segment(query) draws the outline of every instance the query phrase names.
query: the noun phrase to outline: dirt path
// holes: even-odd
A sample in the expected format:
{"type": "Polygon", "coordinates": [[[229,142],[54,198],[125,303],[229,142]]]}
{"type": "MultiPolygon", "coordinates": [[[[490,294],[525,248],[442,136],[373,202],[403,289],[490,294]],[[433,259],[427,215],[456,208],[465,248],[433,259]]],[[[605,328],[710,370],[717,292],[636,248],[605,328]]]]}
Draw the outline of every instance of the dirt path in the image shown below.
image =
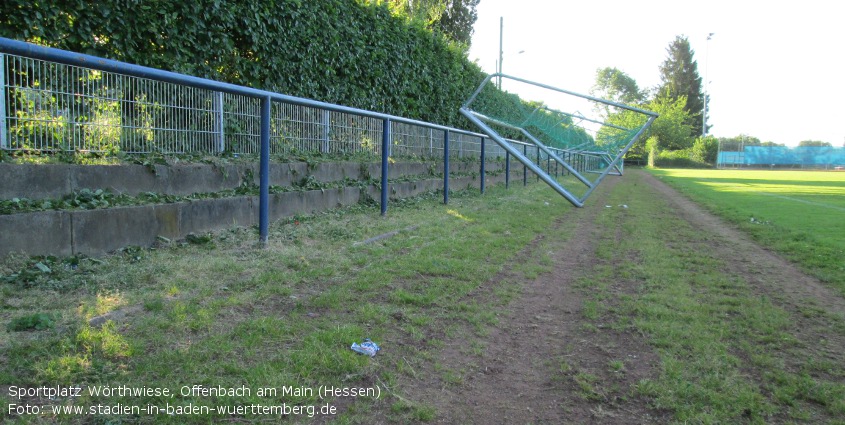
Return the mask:
{"type": "MultiPolygon", "coordinates": [[[[556,223],[555,227],[524,250],[516,261],[537,254],[537,249],[546,249],[553,260],[552,271],[526,283],[520,297],[508,306],[508,315],[499,318],[501,324],[491,331],[485,342],[485,350],[482,356],[470,356],[461,341],[449,341],[437,358],[441,368],[460,374],[460,382],[443,384],[440,378],[442,374],[431,371],[409,391],[412,399],[433,404],[438,413],[435,423],[464,423],[487,424],[512,423],[650,423],[659,413],[647,410],[644,404],[621,393],[589,394],[588,390],[571,384],[579,375],[590,376],[606,371],[610,359],[636,359],[636,366],[629,369],[619,386],[624,388],[653,373],[657,358],[638,335],[615,335],[615,341],[597,341],[583,330],[582,295],[573,285],[592,270],[596,236],[601,230],[594,223],[596,210],[604,207],[603,198],[620,179],[608,179],[587,208],[570,211],[556,223]],[[563,225],[575,231],[570,238],[554,237],[563,225]],[[605,409],[583,401],[587,397],[597,397],[606,402],[605,409]]],[[[492,280],[522,279],[517,273],[506,270],[492,280]]]]}
{"type": "MultiPolygon", "coordinates": [[[[479,355],[470,354],[461,340],[447,341],[437,360],[437,370],[423,370],[412,386],[405,386],[412,400],[433,405],[437,410],[436,423],[473,423],[478,424],[535,423],[561,424],[568,423],[622,424],[663,423],[671,419],[667,413],[650,409],[646,400],[638,399],[631,390],[642,379],[655,378],[659,372],[659,360],[642,335],[612,329],[590,332],[585,330],[593,321],[586,319],[583,311],[584,297],[576,286],[579,279],[589,275],[596,263],[595,242],[602,231],[594,222],[599,209],[605,208],[605,197],[621,179],[609,177],[584,208],[567,213],[547,235],[534,241],[516,260],[535,254],[537,249],[548,250],[553,261],[552,271],[526,283],[520,296],[508,305],[508,313],[499,318],[499,323],[484,340],[485,350],[479,355]],[[625,364],[625,373],[614,376],[608,365],[615,361],[625,364]],[[554,236],[561,226],[574,230],[569,239],[554,236]],[[597,389],[590,386],[593,381],[614,382],[610,388],[597,389]],[[452,372],[453,380],[442,380],[444,369],[452,372]]],[[[840,361],[845,345],[842,336],[825,332],[825,315],[845,316],[845,300],[835,291],[803,273],[789,262],[757,245],[746,236],[679,194],[665,184],[644,171],[631,170],[639,180],[664,197],[678,215],[706,235],[730,273],[744,279],[755,292],[768,296],[795,316],[795,333],[811,345],[814,338],[827,337],[829,359],[840,361]],[[808,304],[825,313],[815,316],[805,314],[808,304]]],[[[511,271],[505,271],[493,280],[520,278],[511,271]]],[[[621,291],[636,291],[635,286],[621,291]]]]}

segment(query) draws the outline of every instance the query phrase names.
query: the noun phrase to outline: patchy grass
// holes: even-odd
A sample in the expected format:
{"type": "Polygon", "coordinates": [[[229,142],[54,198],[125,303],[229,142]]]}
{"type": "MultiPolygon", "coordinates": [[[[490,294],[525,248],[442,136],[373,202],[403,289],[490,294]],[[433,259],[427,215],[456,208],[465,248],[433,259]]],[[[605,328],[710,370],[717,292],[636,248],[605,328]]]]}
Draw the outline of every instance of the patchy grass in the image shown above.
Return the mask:
{"type": "MultiPolygon", "coordinates": [[[[501,270],[505,263],[554,221],[553,208],[564,208],[564,200],[551,197],[542,185],[507,190],[497,185],[482,197],[475,191],[453,193],[449,206],[443,206],[437,194],[392,203],[388,217],[380,218],[374,208],[361,205],[312,216],[298,216],[273,225],[267,249],[257,249],[254,229],[237,229],[218,233],[206,244],[166,242],[154,250],[131,249],[97,261],[78,260],[75,267],[64,267],[66,260],[50,259],[50,273],[33,266],[33,260],[15,258],[3,265],[6,277],[27,269],[38,277],[20,285],[18,276],[5,280],[0,318],[6,323],[28,311],[38,311],[56,318],[54,327],[39,332],[0,333],[0,375],[2,382],[23,387],[78,385],[83,387],[114,386],[168,388],[173,396],[84,396],[62,400],[30,399],[29,404],[83,406],[102,404],[196,406],[302,405],[319,407],[327,403],[343,407],[339,420],[357,421],[375,409],[391,421],[431,420],[436,412],[429,406],[411,402],[392,392],[396,375],[428,355],[456,323],[482,328],[496,322],[489,305],[467,305],[461,300],[501,270]],[[380,389],[382,397],[331,397],[322,401],[316,391],[321,386],[380,389]],[[353,353],[348,345],[367,336],[382,345],[382,351],[373,359],[353,353]],[[252,389],[248,394],[205,396],[179,390],[196,386],[252,389]],[[419,226],[379,242],[354,246],[354,242],[413,225],[419,226]],[[313,389],[295,394],[256,395],[259,387],[313,389]],[[105,323],[92,326],[95,316],[105,323]]],[[[245,413],[217,415],[155,416],[153,420],[173,423],[263,419],[268,417],[245,413]]],[[[149,420],[143,413],[112,416],[91,416],[85,420],[149,420]]],[[[513,297],[513,291],[500,286],[488,302],[498,305],[513,297]]],[[[78,422],[78,415],[46,414],[51,422],[78,422]]],[[[27,422],[33,417],[2,414],[5,420],[27,422]]]]}
{"type": "MultiPolygon", "coordinates": [[[[609,204],[628,203],[629,209],[612,208],[602,212],[596,221],[603,229],[596,256],[603,259],[582,284],[586,296],[584,303],[585,317],[597,323],[616,322],[616,329],[626,329],[643,336],[660,357],[659,377],[639,380],[630,393],[647,400],[654,409],[672,412],[676,423],[769,423],[774,422],[841,423],[845,410],[845,385],[842,380],[845,362],[841,342],[843,318],[841,312],[829,312],[813,306],[813,300],[799,300],[799,306],[783,305],[748,284],[746,276],[731,275],[725,263],[726,258],[709,236],[682,219],[635,173],[630,173],[611,196],[609,204]],[[624,297],[610,291],[611,285],[621,283],[631,288],[624,297]],[[822,334],[821,342],[801,340],[809,332],[822,334]],[[807,318],[824,317],[825,321],[803,321],[807,318]]],[[[574,380],[588,398],[598,393],[592,390],[609,384],[582,376],[574,380]]],[[[624,364],[612,360],[609,370],[616,372],[624,370],[624,364]]]]}
{"type": "MultiPolygon", "coordinates": [[[[438,409],[424,401],[407,399],[402,385],[433,368],[452,389],[468,385],[471,366],[438,367],[438,352],[448,340],[465,341],[467,357],[484,353],[487,333],[507,312],[508,303],[520,294],[519,283],[490,281],[539,235],[547,231],[569,206],[542,184],[508,190],[496,185],[483,197],[472,191],[454,193],[447,207],[436,194],[393,203],[385,219],[372,207],[360,205],[312,216],[299,216],[274,224],[267,249],[257,249],[255,229],[226,230],[199,244],[164,242],[154,250],[129,249],[103,259],[13,258],[1,266],[0,323],[22,322],[22,330],[0,332],[0,383],[28,387],[62,385],[167,388],[175,395],[124,396],[12,400],[3,386],[0,399],[5,404],[86,406],[122,404],[132,406],[293,406],[338,407],[338,423],[436,421],[438,409]],[[332,396],[323,401],[315,389],[323,387],[378,389],[382,395],[332,396]],[[179,391],[196,386],[252,389],[249,394],[203,396],[179,391]],[[348,345],[368,337],[383,348],[374,359],[353,353],[348,345]],[[50,316],[52,325],[43,329],[29,328],[33,312],[50,316]],[[362,246],[354,243],[392,231],[409,228],[392,237],[362,246]],[[257,394],[264,387],[278,389],[276,394],[257,394]]],[[[725,256],[711,237],[680,218],[636,172],[631,172],[606,196],[610,208],[594,207],[596,248],[588,275],[576,281],[585,303],[572,319],[584,323],[579,335],[611,354],[591,363],[568,354],[540,360],[554,386],[573,390],[578,401],[598,411],[627,399],[640,400],[675,423],[845,423],[844,317],[805,299],[789,305],[749,283],[747,277],[729,274],[725,256]],[[641,338],[656,359],[653,373],[643,373],[642,359],[613,351],[620,338],[641,338]]],[[[311,421],[306,411],[300,414],[98,415],[43,414],[40,419],[3,412],[0,420],[7,422],[121,422],[204,423],[211,421],[311,421]]],[[[525,279],[542,278],[557,261],[542,242],[528,260],[513,265],[513,273],[525,279]]],[[[579,339],[567,342],[569,354],[579,339]]],[[[782,219],[759,216],[774,223],[782,219]]]]}

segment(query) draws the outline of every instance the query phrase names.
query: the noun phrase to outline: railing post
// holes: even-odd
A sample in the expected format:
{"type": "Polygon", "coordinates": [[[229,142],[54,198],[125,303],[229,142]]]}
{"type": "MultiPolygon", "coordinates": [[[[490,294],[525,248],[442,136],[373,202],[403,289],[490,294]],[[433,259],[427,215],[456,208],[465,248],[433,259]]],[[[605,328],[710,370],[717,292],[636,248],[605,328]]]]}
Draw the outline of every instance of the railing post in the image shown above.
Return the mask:
{"type": "Polygon", "coordinates": [[[506,151],[505,156],[505,168],[506,178],[505,176],[506,189],[510,188],[509,187],[510,179],[510,153],[506,151]]]}
{"type": "Polygon", "coordinates": [[[271,108],[272,99],[268,96],[266,97],[261,98],[260,147],[260,164],[259,225],[260,243],[263,247],[267,245],[269,232],[269,168],[270,146],[271,108]]]}
{"type": "MultiPolygon", "coordinates": [[[[541,160],[540,153],[540,148],[541,147],[537,146],[537,154],[536,159],[537,157],[536,163],[538,164],[538,168],[541,168],[540,164],[539,166],[541,160]]],[[[538,174],[536,175],[538,183],[540,180],[540,175],[538,174]]]]}
{"type": "Polygon", "coordinates": [[[559,164],[556,160],[555,163],[555,177],[559,177],[559,164]]]}
{"type": "MultiPolygon", "coordinates": [[[[562,151],[561,158],[568,162],[569,161],[567,155],[569,154],[565,151],[562,151]]],[[[566,173],[567,171],[565,167],[564,168],[560,173],[561,176],[565,176],[567,175],[566,173]]]]}
{"type": "Polygon", "coordinates": [[[223,92],[214,92],[214,107],[213,107],[215,118],[215,132],[217,135],[217,152],[221,153],[225,151],[224,107],[223,109],[224,96],[223,92]]]}
{"type": "Polygon", "coordinates": [[[383,132],[381,150],[381,212],[382,217],[386,215],[388,204],[388,178],[389,154],[391,122],[390,119],[383,119],[383,132]]]}
{"type": "Polygon", "coordinates": [[[429,128],[430,134],[429,140],[430,142],[430,157],[433,157],[433,128],[429,128]]]}
{"type": "MultiPolygon", "coordinates": [[[[523,166],[523,185],[527,187],[527,167],[524,163],[523,166]]],[[[523,145],[523,154],[526,158],[527,156],[527,145],[523,145]]]]}
{"type": "Polygon", "coordinates": [[[321,153],[329,153],[329,146],[330,124],[330,110],[323,110],[322,119],[322,138],[321,153]]]}
{"type": "Polygon", "coordinates": [[[485,138],[481,136],[480,150],[481,148],[480,155],[480,179],[481,177],[480,186],[480,192],[483,194],[485,191],[485,163],[486,159],[485,154],[485,138]]]}
{"type": "Polygon", "coordinates": [[[0,52],[0,149],[6,149],[9,147],[7,137],[6,120],[7,122],[6,113],[6,89],[5,74],[6,68],[5,55],[0,52]]]}
{"type": "Polygon", "coordinates": [[[450,134],[449,130],[445,130],[444,133],[444,183],[443,187],[444,193],[444,204],[448,204],[449,194],[449,175],[450,171],[449,162],[449,138],[450,134]]]}

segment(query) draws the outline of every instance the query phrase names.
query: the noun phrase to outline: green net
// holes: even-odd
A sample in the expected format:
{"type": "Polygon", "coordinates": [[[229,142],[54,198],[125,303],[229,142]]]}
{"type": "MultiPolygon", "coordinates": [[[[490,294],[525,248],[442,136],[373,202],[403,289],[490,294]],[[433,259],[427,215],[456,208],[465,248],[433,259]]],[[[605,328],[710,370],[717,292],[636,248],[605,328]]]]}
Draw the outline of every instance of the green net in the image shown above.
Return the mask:
{"type": "Polygon", "coordinates": [[[528,143],[537,147],[537,154],[530,158],[514,150],[512,154],[527,166],[537,165],[531,170],[577,205],[585,199],[604,176],[612,172],[621,174],[621,158],[654,120],[657,114],[636,108],[512,77],[497,74],[486,79],[460,111],[504,148],[515,143],[528,143]],[[541,163],[544,157],[548,163],[553,160],[564,167],[567,175],[572,175],[585,187],[579,195],[574,190],[561,186],[559,179],[549,176],[550,165],[546,163],[544,172],[541,163]],[[600,175],[592,179],[583,175],[589,172],[600,175]]]}
{"type": "Polygon", "coordinates": [[[626,147],[648,121],[648,115],[577,95],[551,90],[541,92],[526,90],[528,94],[521,95],[510,90],[517,90],[531,84],[516,81],[509,84],[508,90],[500,90],[492,83],[484,86],[467,108],[483,118],[487,122],[497,127],[497,131],[509,138],[522,139],[519,129],[523,129],[531,134],[547,146],[563,150],[588,151],[615,154],[626,147]],[[577,108],[570,111],[552,107],[553,103],[577,108]],[[535,93],[543,100],[527,100],[526,96],[530,96],[535,93]]]}

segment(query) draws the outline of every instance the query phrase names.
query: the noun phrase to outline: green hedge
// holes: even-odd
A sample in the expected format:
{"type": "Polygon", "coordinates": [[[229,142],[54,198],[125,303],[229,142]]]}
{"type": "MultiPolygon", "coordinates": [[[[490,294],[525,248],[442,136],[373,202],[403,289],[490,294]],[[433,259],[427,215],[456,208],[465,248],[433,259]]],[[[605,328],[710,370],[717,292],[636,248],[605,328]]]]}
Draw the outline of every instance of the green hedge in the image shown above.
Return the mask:
{"type": "Polygon", "coordinates": [[[664,151],[659,152],[654,161],[654,166],[661,168],[714,168],[711,164],[693,159],[692,158],[692,149],[682,149],[684,150],[664,151]]]}
{"type": "Polygon", "coordinates": [[[454,126],[469,127],[457,109],[485,77],[480,68],[468,60],[464,48],[402,16],[395,16],[380,2],[357,0],[214,0],[146,2],[137,0],[51,0],[47,1],[5,0],[0,4],[0,36],[172,71],[314,99],[454,126]]]}

